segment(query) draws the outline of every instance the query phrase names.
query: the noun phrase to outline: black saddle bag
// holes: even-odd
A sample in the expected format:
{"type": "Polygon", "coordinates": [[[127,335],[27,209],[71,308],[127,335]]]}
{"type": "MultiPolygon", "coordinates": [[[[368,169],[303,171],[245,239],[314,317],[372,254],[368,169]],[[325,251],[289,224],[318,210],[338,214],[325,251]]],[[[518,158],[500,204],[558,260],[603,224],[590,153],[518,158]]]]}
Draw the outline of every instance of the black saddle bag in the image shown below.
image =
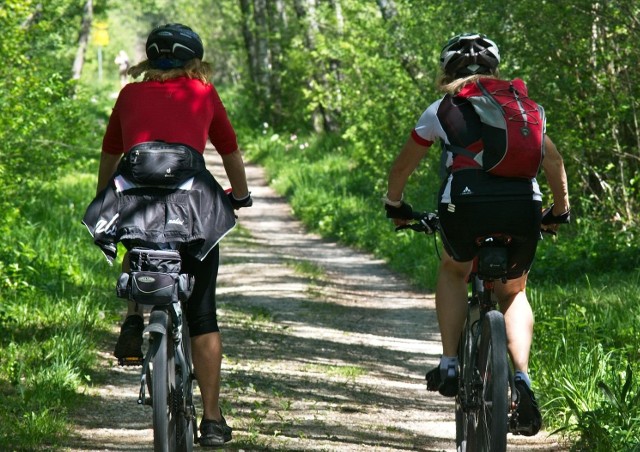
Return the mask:
{"type": "Polygon", "coordinates": [[[508,251],[506,247],[502,246],[486,246],[479,249],[478,260],[478,270],[479,274],[486,278],[497,279],[501,279],[507,277],[508,263],[508,251]]]}
{"type": "Polygon", "coordinates": [[[180,301],[186,301],[191,294],[194,284],[194,276],[181,272],[181,257],[179,252],[174,250],[155,250],[143,248],[134,248],[129,251],[130,271],[121,274],[116,287],[117,297],[128,299],[137,303],[149,305],[162,305],[180,301]]]}
{"type": "Polygon", "coordinates": [[[206,168],[203,156],[193,148],[179,143],[169,143],[158,141],[151,141],[138,144],[132,147],[123,157],[118,168],[119,173],[131,181],[140,185],[165,186],[174,186],[184,180],[192,177],[206,168]]]}

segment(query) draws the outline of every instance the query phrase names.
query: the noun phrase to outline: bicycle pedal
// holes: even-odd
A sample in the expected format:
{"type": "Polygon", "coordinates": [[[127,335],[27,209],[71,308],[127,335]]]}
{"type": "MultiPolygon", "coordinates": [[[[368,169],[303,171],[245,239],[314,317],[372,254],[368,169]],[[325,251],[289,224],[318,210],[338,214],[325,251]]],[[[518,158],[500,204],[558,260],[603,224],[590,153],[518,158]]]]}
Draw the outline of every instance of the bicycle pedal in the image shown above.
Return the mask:
{"type": "Polygon", "coordinates": [[[141,366],[143,363],[143,358],[139,357],[126,357],[122,358],[118,358],[118,364],[121,366],[141,366]]]}

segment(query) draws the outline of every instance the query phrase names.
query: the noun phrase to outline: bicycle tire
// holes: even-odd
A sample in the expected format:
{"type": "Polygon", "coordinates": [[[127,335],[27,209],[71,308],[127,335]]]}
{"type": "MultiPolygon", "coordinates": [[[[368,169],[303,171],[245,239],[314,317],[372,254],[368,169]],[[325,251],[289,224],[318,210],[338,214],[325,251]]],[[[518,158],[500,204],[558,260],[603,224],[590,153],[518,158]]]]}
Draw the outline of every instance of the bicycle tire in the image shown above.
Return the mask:
{"type": "Polygon", "coordinates": [[[182,341],[180,345],[184,359],[182,365],[186,367],[184,374],[180,367],[176,373],[176,394],[178,395],[177,406],[177,450],[180,452],[192,452],[196,441],[196,418],[195,407],[193,404],[193,387],[192,366],[190,340],[187,323],[185,322],[182,329],[182,341]],[[184,376],[186,373],[186,381],[184,376]]]}
{"type": "Polygon", "coordinates": [[[477,379],[476,354],[474,346],[474,322],[479,318],[479,309],[477,305],[470,305],[465,325],[459,341],[458,354],[460,367],[459,390],[455,400],[456,444],[457,452],[469,452],[474,450],[476,442],[477,411],[473,405],[476,398],[477,386],[477,379]]]}
{"type": "Polygon", "coordinates": [[[150,382],[153,416],[154,452],[176,452],[176,444],[175,385],[175,364],[172,341],[169,341],[170,323],[169,317],[166,312],[154,311],[150,323],[160,315],[165,316],[160,322],[164,327],[164,332],[152,332],[154,347],[154,352],[151,358],[150,369],[148,376],[150,382]]]}
{"type": "Polygon", "coordinates": [[[499,452],[506,451],[508,427],[509,404],[508,395],[508,365],[507,342],[504,316],[498,311],[491,311],[486,314],[482,324],[482,328],[478,350],[478,367],[482,383],[481,404],[478,414],[478,426],[477,430],[478,450],[483,451],[499,452]]]}

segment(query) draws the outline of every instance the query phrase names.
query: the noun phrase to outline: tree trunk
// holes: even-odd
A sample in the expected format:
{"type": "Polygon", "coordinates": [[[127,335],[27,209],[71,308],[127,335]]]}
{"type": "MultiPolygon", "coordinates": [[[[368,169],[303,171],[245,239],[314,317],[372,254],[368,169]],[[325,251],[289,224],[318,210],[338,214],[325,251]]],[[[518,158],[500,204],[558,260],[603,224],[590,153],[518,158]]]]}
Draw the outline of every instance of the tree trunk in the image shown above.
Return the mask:
{"type": "Polygon", "coordinates": [[[267,16],[267,7],[266,0],[253,0],[254,12],[254,20],[256,28],[254,36],[255,40],[256,62],[256,77],[260,94],[268,101],[270,98],[270,61],[267,16]]]}
{"type": "MultiPolygon", "coordinates": [[[[312,80],[309,87],[312,92],[316,93],[315,100],[318,105],[312,113],[312,123],[315,131],[319,133],[325,131],[335,132],[340,128],[336,116],[336,111],[320,99],[324,93],[328,93],[331,89],[327,76],[327,73],[333,69],[331,61],[321,60],[312,62],[315,68],[313,71],[312,80]]],[[[294,8],[299,21],[305,26],[304,37],[305,45],[311,54],[316,49],[316,38],[320,31],[317,15],[317,8],[319,0],[294,0],[294,8]]],[[[332,5],[338,0],[333,0],[332,5]]]]}
{"type": "Polygon", "coordinates": [[[284,0],[275,0],[268,3],[269,32],[270,56],[270,89],[272,100],[271,119],[276,126],[280,125],[283,116],[282,101],[282,76],[283,46],[288,38],[286,13],[284,0]]]}
{"type": "Polygon", "coordinates": [[[415,61],[415,57],[409,49],[405,39],[401,25],[397,19],[397,8],[393,0],[375,0],[385,21],[390,25],[389,34],[400,56],[402,66],[405,70],[416,86],[421,87],[420,80],[422,77],[422,71],[415,61]]]}
{"type": "Polygon", "coordinates": [[[38,3],[35,8],[35,11],[28,16],[23,22],[20,26],[24,29],[27,29],[33,24],[38,22],[42,14],[43,7],[41,3],[38,3]]]}
{"type": "Polygon", "coordinates": [[[251,25],[252,19],[252,13],[250,0],[239,0],[242,17],[242,31],[247,57],[250,78],[253,83],[257,85],[257,62],[254,36],[251,25]]]}
{"type": "Polygon", "coordinates": [[[385,21],[389,21],[395,18],[397,14],[397,10],[395,4],[392,0],[375,0],[379,8],[385,21]]]}
{"type": "Polygon", "coordinates": [[[269,34],[267,0],[239,0],[242,14],[242,30],[248,58],[250,75],[257,101],[257,105],[261,112],[261,117],[271,120],[272,94],[271,79],[272,75],[271,56],[269,34]]]}
{"type": "Polygon", "coordinates": [[[72,78],[75,80],[79,79],[81,75],[83,67],[91,29],[91,25],[93,17],[93,9],[92,0],[87,0],[84,7],[83,17],[78,42],[78,47],[72,68],[72,78]]]}
{"type": "Polygon", "coordinates": [[[334,11],[335,15],[337,30],[338,35],[342,35],[344,31],[344,17],[341,5],[340,0],[328,0],[331,6],[334,11]]]}

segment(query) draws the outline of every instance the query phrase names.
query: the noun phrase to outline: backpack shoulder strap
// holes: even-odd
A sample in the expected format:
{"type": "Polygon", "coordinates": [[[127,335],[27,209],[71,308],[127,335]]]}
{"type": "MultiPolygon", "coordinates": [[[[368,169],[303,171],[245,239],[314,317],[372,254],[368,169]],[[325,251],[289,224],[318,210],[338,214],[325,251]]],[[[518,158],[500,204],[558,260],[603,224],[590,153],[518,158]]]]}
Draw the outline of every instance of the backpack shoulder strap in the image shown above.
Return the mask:
{"type": "Polygon", "coordinates": [[[446,149],[447,150],[451,152],[455,155],[461,155],[475,160],[478,154],[465,148],[464,147],[452,144],[444,144],[444,145],[446,149]]]}

